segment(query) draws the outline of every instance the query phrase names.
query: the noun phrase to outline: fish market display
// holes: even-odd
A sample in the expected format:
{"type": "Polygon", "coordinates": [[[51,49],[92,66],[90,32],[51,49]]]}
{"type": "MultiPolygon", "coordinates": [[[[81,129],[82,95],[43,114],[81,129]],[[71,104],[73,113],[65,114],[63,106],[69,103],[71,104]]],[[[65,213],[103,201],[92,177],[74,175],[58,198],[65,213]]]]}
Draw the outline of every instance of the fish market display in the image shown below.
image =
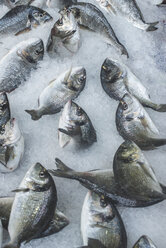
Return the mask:
{"type": "MultiPolygon", "coordinates": [[[[88,239],[100,241],[103,246],[103,247],[108,248],[112,247],[117,248],[126,248],[127,246],[127,240],[125,228],[121,218],[117,210],[113,204],[105,202],[104,199],[102,202],[99,196],[93,192],[89,191],[86,196],[84,202],[82,210],[81,221],[81,228],[83,240],[84,245],[88,245],[88,239]]],[[[95,246],[90,245],[88,246],[91,247],[95,247],[95,246]]],[[[101,246],[96,246],[96,247],[100,247],[101,246]]]]}
{"type": "Polygon", "coordinates": [[[33,38],[26,41],[21,42],[18,44],[5,55],[0,61],[0,92],[10,92],[14,90],[25,81],[27,80],[31,73],[32,69],[36,69],[37,63],[41,60],[43,59],[44,49],[43,41],[37,38],[33,38]]]}
{"type": "Polygon", "coordinates": [[[148,31],[154,31],[158,28],[155,26],[159,23],[158,22],[150,23],[146,23],[139,7],[138,6],[136,1],[134,0],[96,0],[106,11],[112,13],[116,15],[121,15],[129,22],[130,22],[136,27],[143,30],[148,31]]]}
{"type": "Polygon", "coordinates": [[[10,238],[10,242],[4,247],[20,247],[22,242],[28,242],[34,238],[39,237],[48,227],[54,216],[57,200],[57,195],[56,188],[54,182],[52,178],[45,168],[41,164],[37,163],[29,169],[21,183],[18,189],[15,190],[16,194],[14,200],[11,210],[8,227],[10,238]]]}
{"type": "Polygon", "coordinates": [[[19,165],[23,155],[24,151],[24,139],[21,132],[15,119],[13,118],[7,122],[4,128],[4,132],[0,134],[0,172],[11,172],[16,169],[19,165]]]}
{"type": "Polygon", "coordinates": [[[156,127],[152,121],[150,117],[143,107],[136,98],[128,93],[126,93],[119,103],[116,113],[116,123],[117,129],[120,135],[125,139],[134,141],[141,149],[149,150],[147,149],[153,149],[156,147],[161,146],[166,144],[166,139],[162,138],[160,138],[158,129],[156,127]]]}
{"type": "Polygon", "coordinates": [[[88,116],[82,108],[75,103],[70,100],[65,105],[59,121],[59,135],[58,133],[59,143],[61,147],[63,147],[67,145],[71,140],[71,139],[75,139],[79,142],[85,145],[90,145],[97,141],[96,133],[91,121],[88,116]]]}
{"type": "Polygon", "coordinates": [[[82,67],[74,67],[61,74],[60,74],[58,78],[50,82],[49,84],[43,91],[39,97],[38,104],[38,108],[33,110],[26,110],[26,112],[30,114],[32,119],[36,120],[40,119],[43,115],[46,115],[55,114],[59,112],[65,104],[67,102],[72,99],[75,99],[80,93],[83,89],[85,85],[86,77],[86,70],[82,67]]]}
{"type": "Polygon", "coordinates": [[[5,130],[5,126],[8,121],[9,121],[11,117],[10,112],[10,108],[8,98],[6,93],[5,92],[1,92],[0,95],[0,134],[2,134],[5,130]]]}
{"type": "Polygon", "coordinates": [[[56,22],[51,30],[51,31],[47,44],[47,50],[48,52],[53,51],[57,52],[59,44],[58,41],[59,41],[59,39],[66,49],[73,53],[77,52],[78,48],[79,50],[80,40],[80,33],[78,25],[76,20],[72,12],[64,12],[61,16],[61,18],[56,22]]]}
{"type": "Polygon", "coordinates": [[[157,248],[154,244],[150,238],[144,235],[145,236],[140,237],[140,238],[133,247],[134,248],[157,248]]]}
{"type": "Polygon", "coordinates": [[[147,90],[142,84],[138,78],[130,71],[130,69],[108,58],[104,61],[104,62],[101,69],[101,83],[106,93],[112,98],[116,100],[121,100],[122,97],[128,92],[138,99],[143,106],[151,108],[159,112],[166,112],[166,104],[157,104],[153,102],[152,101],[147,90]]]}
{"type": "Polygon", "coordinates": [[[85,27],[91,31],[97,32],[103,36],[106,42],[112,46],[122,54],[124,54],[128,56],[128,53],[125,47],[120,43],[115,34],[111,26],[104,15],[95,5],[88,3],[83,2],[79,2],[79,3],[74,4],[69,7],[59,12],[62,14],[67,11],[71,11],[74,15],[77,20],[79,25],[83,27],[85,27]]]}

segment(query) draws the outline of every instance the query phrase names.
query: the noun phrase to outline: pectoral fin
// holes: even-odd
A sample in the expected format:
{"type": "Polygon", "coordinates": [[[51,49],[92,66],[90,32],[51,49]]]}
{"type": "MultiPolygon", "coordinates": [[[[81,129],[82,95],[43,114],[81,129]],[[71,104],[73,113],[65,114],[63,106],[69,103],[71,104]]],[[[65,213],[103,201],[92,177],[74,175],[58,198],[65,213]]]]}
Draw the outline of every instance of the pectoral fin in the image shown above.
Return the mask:
{"type": "Polygon", "coordinates": [[[14,35],[17,36],[18,36],[18,35],[26,33],[30,31],[31,29],[31,27],[27,27],[19,31],[14,35]]]}

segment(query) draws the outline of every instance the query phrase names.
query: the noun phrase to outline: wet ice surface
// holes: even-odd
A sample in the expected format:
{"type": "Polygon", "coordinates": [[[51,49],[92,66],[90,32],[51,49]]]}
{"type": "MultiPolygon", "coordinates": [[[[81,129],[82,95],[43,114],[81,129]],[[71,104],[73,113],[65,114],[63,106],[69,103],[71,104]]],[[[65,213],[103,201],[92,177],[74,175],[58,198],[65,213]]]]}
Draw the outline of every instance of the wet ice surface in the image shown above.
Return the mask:
{"type": "MultiPolygon", "coordinates": [[[[123,140],[117,133],[115,123],[115,114],[118,103],[107,96],[101,87],[100,78],[100,71],[102,63],[106,57],[115,58],[120,58],[116,53],[101,40],[101,38],[93,33],[81,31],[81,47],[77,54],[73,56],[69,53],[64,57],[49,58],[46,54],[37,71],[33,72],[29,80],[22,86],[9,95],[12,116],[17,118],[25,139],[25,151],[20,168],[10,174],[0,175],[0,196],[11,195],[11,190],[17,188],[26,172],[31,165],[37,162],[41,163],[47,168],[54,168],[54,159],[57,157],[74,169],[81,171],[96,169],[112,168],[113,157],[117,149],[123,140]],[[75,149],[69,146],[64,149],[59,148],[57,135],[57,131],[60,114],[49,116],[45,116],[38,121],[32,121],[30,117],[24,110],[37,107],[37,99],[39,94],[49,82],[51,80],[56,78],[58,74],[71,67],[71,66],[82,65],[87,69],[87,80],[85,88],[76,101],[87,113],[91,119],[97,132],[98,142],[89,148],[81,151],[75,149]]],[[[143,1],[139,0],[138,3],[141,8],[147,22],[160,21],[159,28],[156,32],[147,33],[135,28],[120,17],[110,17],[106,14],[116,33],[118,38],[127,47],[130,57],[128,60],[123,56],[122,59],[142,81],[149,90],[152,99],[157,102],[166,103],[166,8],[159,8],[152,4],[153,1],[143,1]]],[[[82,243],[80,228],[80,219],[82,206],[87,190],[80,185],[79,183],[65,179],[54,178],[57,187],[58,195],[58,207],[70,219],[70,225],[55,235],[45,238],[33,241],[21,247],[43,248],[48,247],[60,248],[69,247],[79,247],[82,243]]],[[[166,212],[166,201],[152,207],[137,209],[132,209],[120,207],[119,210],[122,216],[126,229],[128,237],[128,247],[131,248],[137,239],[144,234],[149,235],[156,244],[158,248],[165,248],[166,212]]],[[[29,33],[16,37],[8,37],[2,40],[0,51],[0,57],[7,53],[8,50],[18,42],[31,37],[40,37],[46,42],[51,28],[54,22],[52,22],[29,33]]],[[[166,168],[165,162],[166,146],[153,151],[143,152],[151,163],[157,175],[161,182],[166,184],[166,168]]],[[[162,137],[166,137],[166,113],[158,113],[152,110],[146,109],[161,132],[162,137]]],[[[55,17],[54,21],[58,18],[57,9],[47,9],[47,11],[55,17]]],[[[0,15],[3,16],[7,9],[2,7],[0,11],[0,15]]]]}

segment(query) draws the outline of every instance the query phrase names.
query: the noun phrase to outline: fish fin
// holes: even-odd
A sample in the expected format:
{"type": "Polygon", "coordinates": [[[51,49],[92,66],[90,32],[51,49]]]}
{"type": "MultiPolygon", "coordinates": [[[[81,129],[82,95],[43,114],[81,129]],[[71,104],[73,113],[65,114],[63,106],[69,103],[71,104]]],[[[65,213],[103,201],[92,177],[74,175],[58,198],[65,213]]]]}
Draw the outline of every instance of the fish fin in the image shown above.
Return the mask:
{"type": "Polygon", "coordinates": [[[29,27],[27,27],[19,31],[14,35],[17,36],[18,36],[18,35],[26,33],[30,31],[32,29],[29,27]]]}
{"type": "Polygon", "coordinates": [[[73,132],[69,130],[61,129],[63,128],[58,128],[58,131],[72,137],[73,136],[74,136],[73,132]]]}
{"type": "MultiPolygon", "coordinates": [[[[166,104],[161,104],[157,105],[157,106],[155,110],[159,112],[166,112],[166,104]]],[[[154,109],[154,108],[153,107],[153,109],[154,109]]]]}
{"type": "Polygon", "coordinates": [[[146,23],[149,25],[147,29],[146,30],[147,32],[152,31],[154,31],[158,29],[159,28],[155,26],[160,22],[155,22],[153,23],[146,23]]]}
{"type": "Polygon", "coordinates": [[[56,158],[55,157],[55,161],[57,168],[58,169],[59,169],[63,171],[70,172],[74,171],[73,170],[65,165],[60,159],[56,158]]]}
{"type": "Polygon", "coordinates": [[[142,161],[137,161],[137,162],[140,166],[146,175],[152,179],[152,180],[156,182],[157,181],[153,170],[152,170],[150,166],[150,168],[146,167],[145,163],[141,162],[142,161]]]}
{"type": "Polygon", "coordinates": [[[162,184],[160,184],[161,187],[164,194],[166,194],[166,186],[162,184]]]}
{"type": "Polygon", "coordinates": [[[31,115],[31,119],[34,120],[39,120],[41,118],[41,114],[40,116],[37,110],[26,110],[24,111],[31,115]]]}
{"type": "Polygon", "coordinates": [[[164,145],[166,145],[166,139],[159,139],[155,138],[157,139],[153,138],[152,137],[151,142],[152,146],[157,147],[164,145]]]}
{"type": "Polygon", "coordinates": [[[17,188],[19,189],[17,189],[11,191],[16,193],[19,192],[27,192],[31,190],[28,188],[17,188]]]}

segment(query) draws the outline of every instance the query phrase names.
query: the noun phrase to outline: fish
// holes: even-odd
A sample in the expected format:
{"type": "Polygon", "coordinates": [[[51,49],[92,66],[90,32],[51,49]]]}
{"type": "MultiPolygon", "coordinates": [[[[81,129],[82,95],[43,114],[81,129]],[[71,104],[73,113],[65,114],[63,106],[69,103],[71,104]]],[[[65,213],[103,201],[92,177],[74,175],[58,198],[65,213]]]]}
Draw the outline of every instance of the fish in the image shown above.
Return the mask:
{"type": "Polygon", "coordinates": [[[45,11],[41,9],[34,6],[21,5],[13,8],[3,16],[0,20],[0,32],[1,36],[4,35],[8,34],[18,35],[29,31],[33,28],[37,28],[36,27],[45,23],[52,20],[52,17],[45,11]]]}
{"type": "MultiPolygon", "coordinates": [[[[51,235],[60,231],[64,228],[69,224],[69,220],[68,219],[61,211],[56,208],[54,214],[53,218],[49,224],[49,225],[46,230],[37,237],[35,238],[40,238],[45,237],[51,235]]],[[[10,216],[12,207],[14,201],[14,197],[0,197],[0,219],[2,220],[2,224],[5,229],[7,230],[10,216]]]]}
{"type": "Polygon", "coordinates": [[[106,18],[102,12],[94,5],[90,3],[81,2],[73,4],[66,9],[66,8],[60,11],[60,15],[67,11],[73,13],[80,27],[82,27],[94,32],[98,33],[102,36],[103,36],[105,41],[110,45],[114,47],[117,51],[129,57],[128,53],[125,47],[121,44],[116,36],[114,31],[106,18]]]}
{"type": "MultiPolygon", "coordinates": [[[[83,239],[83,243],[84,245],[88,245],[88,241],[89,237],[91,239],[100,241],[102,245],[106,248],[114,247],[115,248],[126,248],[127,246],[127,238],[125,228],[122,220],[118,211],[113,204],[109,203],[108,204],[105,200],[101,201],[101,198],[95,193],[91,191],[89,191],[86,196],[83,205],[81,216],[81,230],[83,239]]],[[[90,246],[93,247],[95,246],[90,246]]]]}
{"type": "Polygon", "coordinates": [[[101,68],[101,75],[100,73],[101,83],[103,88],[108,95],[112,98],[116,100],[120,100],[124,95],[125,94],[129,92],[132,95],[138,99],[140,103],[144,106],[152,109],[159,112],[166,112],[166,104],[157,104],[151,101],[149,93],[145,87],[141,82],[131,71],[131,70],[124,65],[121,64],[108,58],[106,58],[101,68]]]}
{"type": "Polygon", "coordinates": [[[11,118],[10,108],[8,98],[6,93],[4,92],[0,92],[0,134],[4,133],[5,129],[5,126],[6,124],[11,118]]]}
{"type": "Polygon", "coordinates": [[[59,177],[66,178],[78,181],[82,184],[81,185],[97,194],[102,198],[106,199],[108,202],[112,202],[122,206],[131,207],[147,207],[158,203],[164,200],[165,200],[163,196],[166,192],[166,186],[165,186],[161,184],[161,187],[163,191],[163,193],[162,197],[158,198],[154,198],[150,199],[142,200],[133,199],[133,196],[130,200],[130,196],[125,193],[119,186],[118,182],[116,182],[113,171],[111,169],[99,170],[93,170],[82,172],[78,172],[73,170],[64,164],[60,159],[56,158],[55,160],[57,169],[49,170],[49,174],[50,173],[54,176],[59,177]]]}
{"type": "Polygon", "coordinates": [[[42,40],[38,38],[31,38],[29,39],[19,43],[8,52],[0,61],[0,92],[6,92],[10,93],[11,92],[17,88],[27,80],[30,76],[32,69],[36,69],[37,67],[38,62],[42,60],[43,59],[44,51],[44,45],[42,40]]]}
{"type": "Polygon", "coordinates": [[[133,247],[134,248],[157,248],[155,244],[154,244],[150,238],[144,235],[140,237],[140,238],[133,247]]]}
{"type": "Polygon", "coordinates": [[[58,131],[59,131],[58,135],[59,143],[60,147],[64,147],[73,139],[74,139],[80,143],[86,145],[92,145],[95,141],[96,143],[97,139],[96,132],[90,119],[84,110],[78,105],[74,102],[70,100],[65,104],[65,105],[60,118],[58,131]]]}
{"type": "Polygon", "coordinates": [[[73,53],[75,53],[78,51],[80,44],[80,31],[77,23],[72,12],[66,12],[68,11],[62,13],[64,14],[60,16],[62,17],[56,22],[51,30],[50,36],[49,36],[47,44],[47,52],[57,51],[59,46],[58,42],[60,39],[60,41],[67,50],[73,53]]]}
{"type": "Polygon", "coordinates": [[[158,130],[148,114],[140,103],[135,97],[128,93],[126,93],[121,100],[118,106],[116,113],[116,126],[119,133],[125,140],[130,140],[137,144],[141,149],[146,150],[154,149],[159,146],[165,145],[166,143],[166,139],[162,138],[160,138],[158,130]]]}
{"type": "Polygon", "coordinates": [[[38,102],[38,107],[37,109],[29,110],[25,110],[27,113],[31,115],[32,120],[36,120],[40,119],[43,115],[48,115],[55,114],[61,111],[61,110],[66,103],[67,102],[72,99],[72,100],[76,98],[80,94],[83,89],[85,85],[86,79],[86,72],[85,68],[81,67],[73,67],[75,68],[71,68],[63,73],[59,75],[60,76],[56,79],[51,81],[47,87],[43,90],[39,97],[38,102]]]}
{"type": "Polygon", "coordinates": [[[55,211],[57,202],[57,193],[55,184],[52,177],[44,167],[39,163],[35,163],[37,164],[31,166],[22,181],[19,187],[12,192],[16,192],[12,206],[9,220],[8,229],[10,238],[10,242],[3,248],[19,248],[23,242],[27,243],[33,239],[36,238],[46,230],[54,216],[55,211]]]}
{"type": "Polygon", "coordinates": [[[116,153],[114,157],[113,168],[115,180],[123,192],[131,198],[129,199],[135,199],[139,201],[148,201],[148,199],[166,199],[166,194],[163,193],[163,190],[158,180],[157,179],[153,169],[138,146],[134,142],[127,140],[121,144],[116,153]]]}
{"type": "Polygon", "coordinates": [[[148,23],[146,22],[142,13],[136,1],[137,0],[96,0],[102,8],[103,8],[109,13],[116,15],[120,15],[123,17],[130,23],[134,26],[140,29],[148,32],[150,31],[154,31],[158,29],[156,26],[159,22],[158,21],[156,22],[148,23]]]}
{"type": "Polygon", "coordinates": [[[1,134],[0,135],[0,172],[4,173],[7,172],[11,172],[17,169],[20,164],[21,160],[23,156],[24,150],[24,139],[22,134],[20,130],[17,122],[15,118],[11,118],[6,124],[5,127],[5,131],[1,134]]]}

